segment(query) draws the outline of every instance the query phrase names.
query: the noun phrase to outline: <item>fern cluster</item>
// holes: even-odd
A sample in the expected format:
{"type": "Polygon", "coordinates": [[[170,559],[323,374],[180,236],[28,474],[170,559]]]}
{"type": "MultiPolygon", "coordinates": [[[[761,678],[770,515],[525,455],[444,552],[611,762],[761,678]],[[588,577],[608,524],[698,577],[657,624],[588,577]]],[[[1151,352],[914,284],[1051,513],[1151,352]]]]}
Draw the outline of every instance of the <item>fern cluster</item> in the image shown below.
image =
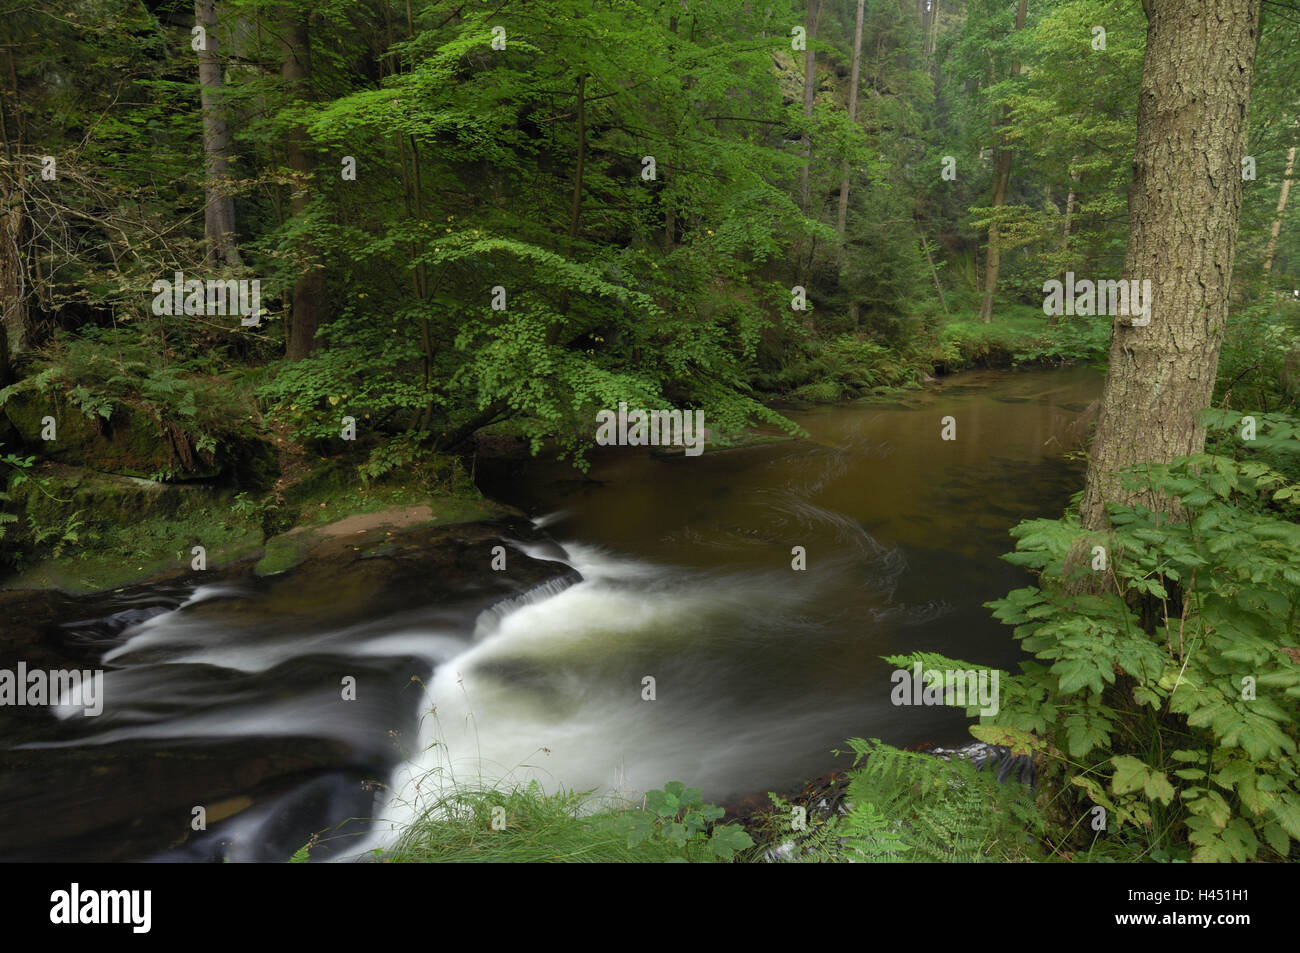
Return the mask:
{"type": "Polygon", "coordinates": [[[1043,825],[1029,790],[1017,782],[999,783],[993,771],[982,771],[963,759],[944,760],[931,754],[901,750],[874,740],[852,739],[848,742],[856,757],[847,792],[849,811],[840,829],[849,851],[864,860],[927,862],[1006,862],[1042,859],[1039,846],[1043,825]]]}
{"type": "Polygon", "coordinates": [[[1042,860],[1046,826],[1029,789],[1014,780],[1000,784],[993,770],[982,770],[961,757],[949,760],[927,753],[904,751],[872,739],[853,738],[847,742],[854,756],[842,808],[821,804],[805,806],[797,828],[790,823],[796,808],[786,799],[769,794],[775,808],[768,818],[768,833],[777,845],[765,851],[769,860],[808,862],[927,862],[936,863],[1012,862],[1042,860]]]}

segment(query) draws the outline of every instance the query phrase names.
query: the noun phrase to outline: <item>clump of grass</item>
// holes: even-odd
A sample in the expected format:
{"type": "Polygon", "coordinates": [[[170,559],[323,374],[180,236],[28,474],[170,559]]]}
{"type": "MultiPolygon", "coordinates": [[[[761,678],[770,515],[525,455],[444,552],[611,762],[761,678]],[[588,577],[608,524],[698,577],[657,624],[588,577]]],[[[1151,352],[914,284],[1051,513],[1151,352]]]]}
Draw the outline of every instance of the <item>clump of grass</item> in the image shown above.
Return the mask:
{"type": "Polygon", "coordinates": [[[404,829],[395,845],[381,856],[392,863],[609,863],[664,862],[679,854],[663,842],[645,842],[629,848],[627,834],[616,828],[615,819],[624,811],[636,809],[632,805],[570,790],[548,793],[535,781],[511,788],[459,787],[436,798],[416,821],[404,829]]]}

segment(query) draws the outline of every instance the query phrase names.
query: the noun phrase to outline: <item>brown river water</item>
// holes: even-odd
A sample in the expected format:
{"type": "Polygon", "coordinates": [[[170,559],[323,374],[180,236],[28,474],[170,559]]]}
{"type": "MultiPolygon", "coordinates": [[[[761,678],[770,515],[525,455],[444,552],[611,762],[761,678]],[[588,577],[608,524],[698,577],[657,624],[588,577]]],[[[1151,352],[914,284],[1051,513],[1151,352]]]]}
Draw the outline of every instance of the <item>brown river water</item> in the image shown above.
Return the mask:
{"type": "Polygon", "coordinates": [[[793,786],[845,763],[830,752],[855,735],[903,744],[968,740],[960,710],[892,705],[889,655],[932,650],[977,664],[1013,670],[1021,652],[982,604],[1028,582],[1027,573],[997,558],[1013,545],[1007,531],[1021,519],[1057,515],[1082,485],[1082,464],[1064,457],[1078,439],[1080,417],[1102,387],[1095,370],[966,372],[893,404],[859,403],[786,411],[810,436],[689,457],[618,447],[597,448],[586,476],[557,461],[497,457],[476,462],[477,480],[487,495],[514,504],[532,517],[461,544],[460,556],[436,559],[408,548],[325,577],[257,580],[244,572],[81,599],[49,597],[27,652],[42,664],[104,669],[105,711],[95,719],[46,708],[0,709],[0,860],[284,860],[316,830],[335,829],[325,852],[346,857],[378,844],[447,785],[536,778],[549,788],[635,793],[681,779],[714,800],[793,786]],[[488,570],[488,551],[499,542],[513,563],[503,574],[488,570]],[[340,702],[340,678],[357,678],[357,700],[340,702]],[[956,441],[941,440],[942,417],[956,419],[956,441]],[[193,830],[193,807],[202,805],[208,829],[193,830]],[[795,546],[806,552],[806,570],[791,569],[795,546]]]}

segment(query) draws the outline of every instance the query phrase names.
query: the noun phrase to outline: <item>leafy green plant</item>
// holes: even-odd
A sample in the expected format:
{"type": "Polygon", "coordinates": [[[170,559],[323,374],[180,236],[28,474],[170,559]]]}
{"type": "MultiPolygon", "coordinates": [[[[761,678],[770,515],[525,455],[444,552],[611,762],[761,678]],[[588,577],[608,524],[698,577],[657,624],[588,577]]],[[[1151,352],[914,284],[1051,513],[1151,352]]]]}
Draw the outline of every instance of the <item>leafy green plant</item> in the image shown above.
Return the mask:
{"type": "Polygon", "coordinates": [[[0,391],[0,405],[20,394],[54,395],[86,417],[100,434],[119,411],[155,422],[173,450],[173,466],[154,473],[152,478],[172,480],[178,468],[193,469],[196,455],[211,463],[221,450],[233,451],[241,427],[254,410],[244,391],[229,379],[215,378],[195,371],[185,360],[172,361],[157,352],[146,339],[134,330],[110,331],[86,327],[72,336],[58,336],[43,348],[34,373],[0,391]]]}
{"type": "Polygon", "coordinates": [[[53,544],[48,547],[49,555],[56,559],[61,558],[69,546],[73,546],[82,542],[81,532],[84,524],[82,511],[80,510],[50,524],[43,524],[29,516],[29,534],[32,545],[39,549],[53,539],[53,544]]]}
{"type": "Polygon", "coordinates": [[[730,862],[737,852],[755,846],[753,841],[740,825],[716,824],[726,813],[715,805],[704,803],[699,788],[687,787],[680,781],[671,781],[663,789],[646,792],[644,809],[628,811],[616,818],[616,829],[626,833],[628,846],[635,847],[648,841],[663,843],[681,851],[679,859],[683,861],[721,860],[730,862]]]}
{"type": "Polygon", "coordinates": [[[906,854],[912,850],[912,844],[908,843],[901,823],[892,821],[870,801],[862,801],[851,808],[840,829],[844,851],[850,859],[865,862],[897,862],[907,859],[906,854]]]}
{"type": "Polygon", "coordinates": [[[769,791],[768,795],[772,808],[759,813],[754,819],[761,846],[765,854],[784,861],[807,863],[837,862],[842,859],[840,835],[841,815],[828,811],[805,809],[804,822],[797,830],[791,823],[794,805],[787,799],[769,791]]]}
{"type": "Polygon", "coordinates": [[[873,739],[854,738],[847,741],[855,757],[846,794],[849,810],[839,828],[849,858],[874,862],[918,861],[929,862],[1004,862],[1042,859],[1038,843],[1045,826],[1028,789],[1015,780],[1000,784],[992,771],[981,771],[963,759],[948,761],[927,753],[903,751],[873,739]]]}
{"type": "MultiPolygon", "coordinates": [[[[13,453],[9,453],[0,458],[0,464],[4,464],[8,469],[6,473],[5,490],[0,490],[0,504],[11,502],[12,498],[10,492],[29,479],[28,471],[33,465],[34,457],[20,457],[13,453]]],[[[7,526],[18,522],[18,515],[0,510],[0,540],[5,537],[7,526]]]]}
{"type": "Polygon", "coordinates": [[[1006,684],[998,724],[1033,734],[1076,799],[1065,820],[1099,806],[1107,810],[1111,829],[1133,854],[1187,847],[1196,861],[1291,859],[1300,840],[1300,631],[1300,526],[1294,522],[1300,484],[1269,462],[1300,454],[1300,419],[1260,415],[1257,440],[1226,439],[1243,428],[1241,414],[1217,412],[1207,422],[1221,433],[1216,445],[1235,454],[1204,453],[1129,472],[1128,484],[1145,502],[1109,507],[1111,530],[1103,535],[1082,530],[1076,516],[1024,522],[1012,532],[1019,542],[1007,560],[1039,571],[1041,581],[988,604],[1035,659],[1006,684]],[[1170,517],[1158,501],[1175,501],[1180,515],[1170,517]]]}

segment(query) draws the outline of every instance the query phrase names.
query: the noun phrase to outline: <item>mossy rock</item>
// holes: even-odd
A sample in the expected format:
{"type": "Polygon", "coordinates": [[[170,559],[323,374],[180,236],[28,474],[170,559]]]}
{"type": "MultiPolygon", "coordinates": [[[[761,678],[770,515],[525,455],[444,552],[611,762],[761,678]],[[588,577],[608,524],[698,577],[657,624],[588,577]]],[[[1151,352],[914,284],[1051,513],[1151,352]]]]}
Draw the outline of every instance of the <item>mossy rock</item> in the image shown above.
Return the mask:
{"type": "Polygon", "coordinates": [[[303,564],[320,540],[320,534],[305,528],[300,527],[275,537],[267,541],[264,554],[254,567],[254,575],[261,577],[277,575],[303,564]]]}
{"type": "Polygon", "coordinates": [[[99,525],[126,527],[152,518],[176,516],[182,509],[210,502],[214,496],[208,487],[165,483],[134,477],[105,473],[53,463],[43,463],[34,468],[29,479],[11,491],[14,508],[39,524],[50,525],[79,511],[99,525]]]}
{"type": "Polygon", "coordinates": [[[91,419],[57,392],[40,393],[30,389],[21,389],[9,396],[3,407],[4,415],[14,428],[24,446],[53,461],[121,475],[147,478],[163,473],[172,473],[196,480],[219,475],[223,467],[199,454],[191,454],[191,466],[184,466],[162,424],[148,413],[125,403],[116,404],[108,418],[91,419]],[[55,423],[55,440],[43,440],[44,420],[51,416],[55,423]]]}

